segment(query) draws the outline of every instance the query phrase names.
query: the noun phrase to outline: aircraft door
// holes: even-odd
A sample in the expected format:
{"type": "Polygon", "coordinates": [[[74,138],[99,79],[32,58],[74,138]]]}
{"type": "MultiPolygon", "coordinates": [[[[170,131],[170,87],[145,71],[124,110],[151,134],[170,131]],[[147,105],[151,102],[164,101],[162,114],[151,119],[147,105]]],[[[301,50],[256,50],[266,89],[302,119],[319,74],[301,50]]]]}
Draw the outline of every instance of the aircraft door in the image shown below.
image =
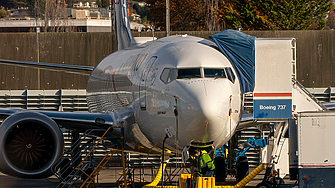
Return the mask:
{"type": "Polygon", "coordinates": [[[141,76],[140,91],[139,90],[140,96],[140,106],[142,111],[146,110],[146,103],[148,92],[148,88],[150,85],[148,84],[149,80],[149,76],[151,71],[152,66],[156,60],[157,58],[156,56],[152,56],[146,64],[144,68],[141,76]]]}

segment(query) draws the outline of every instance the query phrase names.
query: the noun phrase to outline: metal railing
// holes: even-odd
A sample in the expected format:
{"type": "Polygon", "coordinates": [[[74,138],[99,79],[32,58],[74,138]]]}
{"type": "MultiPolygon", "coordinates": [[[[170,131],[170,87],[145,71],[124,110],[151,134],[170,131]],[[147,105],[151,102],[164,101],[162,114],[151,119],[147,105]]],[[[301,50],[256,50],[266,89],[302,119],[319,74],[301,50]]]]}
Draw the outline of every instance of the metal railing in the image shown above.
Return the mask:
{"type": "MultiPolygon", "coordinates": [[[[81,187],[91,184],[96,176],[99,172],[107,163],[111,158],[117,156],[115,152],[121,152],[122,156],[123,177],[125,177],[125,159],[123,150],[124,144],[123,130],[123,126],[110,126],[107,130],[101,129],[92,129],[88,130],[77,140],[72,145],[68,150],[64,152],[63,156],[56,161],[51,170],[60,181],[59,187],[70,187],[81,178],[83,179],[83,184],[82,182],[81,187]],[[93,154],[95,150],[98,146],[102,146],[106,148],[107,153],[102,157],[98,157],[93,154]],[[117,137],[114,137],[108,132],[113,129],[121,129],[121,135],[117,137]],[[101,137],[97,137],[97,135],[102,135],[101,137]]],[[[124,178],[125,184],[127,180],[124,178]]]]}
{"type": "Polygon", "coordinates": [[[88,110],[86,99],[86,90],[66,90],[60,89],[62,90],[0,90],[0,108],[12,108],[21,109],[42,110],[63,111],[72,112],[76,111],[87,112],[88,110]]]}

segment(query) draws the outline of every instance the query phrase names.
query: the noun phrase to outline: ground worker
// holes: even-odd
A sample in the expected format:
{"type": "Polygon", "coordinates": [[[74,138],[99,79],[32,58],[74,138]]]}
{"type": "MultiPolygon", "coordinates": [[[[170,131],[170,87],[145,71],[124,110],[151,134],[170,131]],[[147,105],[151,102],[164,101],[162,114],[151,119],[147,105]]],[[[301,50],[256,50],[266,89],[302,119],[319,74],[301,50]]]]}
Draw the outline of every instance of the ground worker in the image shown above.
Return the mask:
{"type": "Polygon", "coordinates": [[[214,172],[215,167],[213,162],[210,156],[209,155],[205,150],[195,149],[194,154],[194,155],[196,162],[196,166],[198,170],[198,175],[204,177],[212,177],[214,172]]]}

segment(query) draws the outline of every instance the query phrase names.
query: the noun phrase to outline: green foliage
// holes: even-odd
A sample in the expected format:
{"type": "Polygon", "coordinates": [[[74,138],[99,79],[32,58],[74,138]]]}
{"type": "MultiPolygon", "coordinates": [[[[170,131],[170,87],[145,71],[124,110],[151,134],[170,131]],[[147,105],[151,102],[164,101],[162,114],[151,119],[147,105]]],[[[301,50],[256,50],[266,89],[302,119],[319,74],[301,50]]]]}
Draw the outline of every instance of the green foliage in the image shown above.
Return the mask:
{"type": "Polygon", "coordinates": [[[101,0],[101,6],[102,8],[106,8],[110,5],[109,0],[101,0]]]}
{"type": "Polygon", "coordinates": [[[135,2],[133,5],[133,9],[135,10],[138,15],[140,15],[141,18],[147,17],[149,14],[149,10],[147,6],[142,7],[137,4],[139,3],[135,2]]]}
{"type": "Polygon", "coordinates": [[[102,6],[101,0],[96,0],[96,4],[100,9],[102,6]]]}
{"type": "Polygon", "coordinates": [[[142,18],[142,23],[146,23],[148,20],[147,21],[147,16],[146,16],[142,18]]]}
{"type": "Polygon", "coordinates": [[[243,0],[239,1],[233,1],[224,7],[226,11],[224,18],[227,24],[236,29],[239,23],[246,30],[272,29],[281,30],[306,30],[313,24],[317,25],[316,29],[323,29],[325,25],[327,13],[330,11],[333,5],[329,0],[256,0],[243,0]]]}
{"type": "Polygon", "coordinates": [[[239,1],[233,1],[232,6],[233,4],[232,8],[225,7],[226,15],[224,19],[226,23],[232,27],[232,28],[237,29],[241,25],[243,29],[248,30],[254,30],[269,29],[269,28],[262,17],[257,14],[257,11],[250,0],[241,0],[239,1]]]}
{"type": "Polygon", "coordinates": [[[8,17],[7,16],[8,14],[6,10],[2,9],[0,9],[0,18],[8,17]]]}
{"type": "Polygon", "coordinates": [[[314,1],[308,0],[279,0],[275,1],[271,0],[262,0],[255,4],[255,5],[262,14],[267,17],[268,24],[275,29],[292,30],[305,30],[309,28],[313,23],[317,23],[318,27],[316,28],[322,29],[325,25],[325,21],[322,21],[327,17],[326,13],[330,11],[332,7],[332,3],[328,0],[318,0],[314,1]]]}

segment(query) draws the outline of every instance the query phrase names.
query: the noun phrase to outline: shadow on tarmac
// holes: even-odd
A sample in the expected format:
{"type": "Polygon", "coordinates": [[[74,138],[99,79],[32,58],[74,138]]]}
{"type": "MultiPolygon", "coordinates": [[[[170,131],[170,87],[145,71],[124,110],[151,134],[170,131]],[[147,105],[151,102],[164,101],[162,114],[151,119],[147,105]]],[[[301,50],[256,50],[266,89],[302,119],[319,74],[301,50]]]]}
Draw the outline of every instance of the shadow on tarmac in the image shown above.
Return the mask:
{"type": "Polygon", "coordinates": [[[32,187],[37,188],[56,188],[59,183],[58,179],[56,177],[52,176],[48,178],[40,179],[26,179],[18,178],[6,175],[2,173],[0,173],[0,187],[3,188],[28,188],[32,187]]]}

